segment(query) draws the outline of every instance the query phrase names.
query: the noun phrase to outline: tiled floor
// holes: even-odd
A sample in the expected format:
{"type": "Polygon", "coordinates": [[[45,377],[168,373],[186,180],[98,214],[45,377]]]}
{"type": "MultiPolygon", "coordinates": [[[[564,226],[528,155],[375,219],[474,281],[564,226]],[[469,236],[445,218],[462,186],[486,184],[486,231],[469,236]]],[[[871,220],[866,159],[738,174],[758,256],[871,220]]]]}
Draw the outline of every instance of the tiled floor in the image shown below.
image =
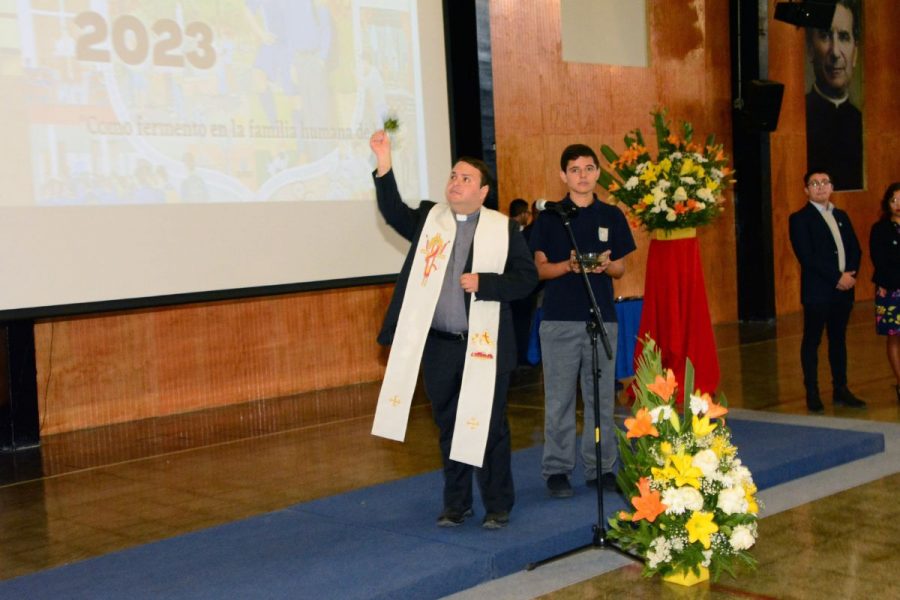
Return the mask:
{"type": "MultiPolygon", "coordinates": [[[[366,385],[45,438],[39,454],[0,457],[0,580],[277,509],[307,500],[440,468],[434,428],[426,405],[415,405],[406,444],[371,437],[371,418],[359,408],[373,405],[378,385],[366,385]],[[322,411],[322,406],[336,406],[334,412],[322,411]]],[[[900,531],[893,516],[900,487],[900,476],[894,476],[765,518],[755,553],[763,568],[705,589],[706,598],[890,597],[900,531]],[[865,535],[848,535],[847,514],[855,515],[853,528],[866,527],[865,535]],[[797,537],[804,541],[798,553],[797,537]]],[[[796,314],[769,325],[717,327],[723,390],[731,406],[785,413],[805,414],[804,392],[799,371],[800,322],[796,314]]],[[[849,332],[851,390],[869,402],[867,410],[832,409],[827,386],[822,386],[827,415],[900,423],[900,413],[881,338],[874,336],[870,303],[861,303],[854,312],[849,332]]],[[[534,370],[517,373],[510,399],[510,417],[516,449],[541,442],[543,417],[540,372],[534,370]]],[[[640,576],[638,569],[627,567],[551,594],[550,598],[661,597],[676,593],[640,576]]],[[[823,343],[821,382],[829,381],[823,343]]],[[[436,493],[435,514],[441,509],[436,493]]]]}

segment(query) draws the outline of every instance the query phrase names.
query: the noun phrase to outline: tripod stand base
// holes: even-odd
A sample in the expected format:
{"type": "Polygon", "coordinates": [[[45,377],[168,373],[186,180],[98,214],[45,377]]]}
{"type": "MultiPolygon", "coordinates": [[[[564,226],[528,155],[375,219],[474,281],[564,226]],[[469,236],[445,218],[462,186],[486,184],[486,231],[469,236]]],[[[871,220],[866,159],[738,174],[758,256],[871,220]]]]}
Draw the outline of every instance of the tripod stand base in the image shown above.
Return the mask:
{"type": "Polygon", "coordinates": [[[566,551],[526,565],[525,570],[531,571],[539,567],[571,556],[578,553],[592,548],[605,549],[611,550],[623,556],[639,562],[643,562],[643,558],[631,553],[616,546],[607,538],[605,529],[597,525],[594,525],[592,542],[566,551]]]}

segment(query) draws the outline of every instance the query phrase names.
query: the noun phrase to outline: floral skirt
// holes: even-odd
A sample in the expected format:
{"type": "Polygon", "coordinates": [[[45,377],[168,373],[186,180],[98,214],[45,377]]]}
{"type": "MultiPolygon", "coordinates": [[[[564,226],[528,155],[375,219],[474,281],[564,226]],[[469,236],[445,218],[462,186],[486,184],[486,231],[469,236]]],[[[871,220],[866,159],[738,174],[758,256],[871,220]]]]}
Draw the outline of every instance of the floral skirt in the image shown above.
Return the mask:
{"type": "Polygon", "coordinates": [[[892,290],[877,286],[875,294],[875,307],[876,333],[879,335],[900,335],[900,289],[892,290]]]}

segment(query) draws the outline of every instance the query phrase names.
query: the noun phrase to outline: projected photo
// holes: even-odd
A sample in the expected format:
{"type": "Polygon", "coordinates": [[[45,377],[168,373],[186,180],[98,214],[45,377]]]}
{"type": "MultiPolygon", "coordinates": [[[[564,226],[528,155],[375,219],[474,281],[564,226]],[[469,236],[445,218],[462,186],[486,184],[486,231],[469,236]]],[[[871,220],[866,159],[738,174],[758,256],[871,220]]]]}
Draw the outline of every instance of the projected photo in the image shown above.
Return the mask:
{"type": "Polygon", "coordinates": [[[32,188],[1,196],[7,205],[100,205],[285,201],[373,200],[368,136],[390,115],[401,122],[395,143],[401,191],[412,199],[428,195],[418,175],[424,162],[416,6],[416,0],[156,0],[147,3],[124,0],[34,0],[16,3],[16,27],[3,29],[6,116],[0,117],[0,132],[29,177],[22,177],[32,188]]]}

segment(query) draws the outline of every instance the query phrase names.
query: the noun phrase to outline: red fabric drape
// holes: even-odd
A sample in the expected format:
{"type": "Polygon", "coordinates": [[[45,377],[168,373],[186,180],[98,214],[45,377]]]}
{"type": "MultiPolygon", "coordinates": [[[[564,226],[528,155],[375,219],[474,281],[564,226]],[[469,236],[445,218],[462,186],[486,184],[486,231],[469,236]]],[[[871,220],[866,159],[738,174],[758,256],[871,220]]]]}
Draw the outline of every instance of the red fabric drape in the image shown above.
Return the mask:
{"type": "Polygon", "coordinates": [[[717,354],[708,305],[697,237],[672,240],[650,240],[643,305],[639,334],[634,357],[636,362],[643,349],[642,338],[648,333],[657,343],[662,355],[663,367],[673,369],[679,385],[678,400],[683,398],[685,359],[690,358],[695,370],[694,388],[712,394],[717,390],[720,376],[717,354]]]}

